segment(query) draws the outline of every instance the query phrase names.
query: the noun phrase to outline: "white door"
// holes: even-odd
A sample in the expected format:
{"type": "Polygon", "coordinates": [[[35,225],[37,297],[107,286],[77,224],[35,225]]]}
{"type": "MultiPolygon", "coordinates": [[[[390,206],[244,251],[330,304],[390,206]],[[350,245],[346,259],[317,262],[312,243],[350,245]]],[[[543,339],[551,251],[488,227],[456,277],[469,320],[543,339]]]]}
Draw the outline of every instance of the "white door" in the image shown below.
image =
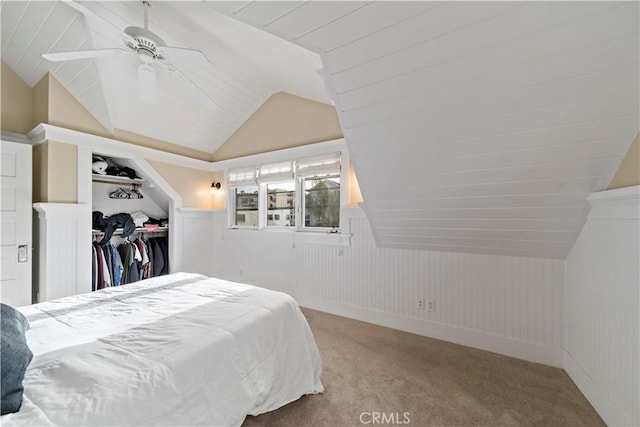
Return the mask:
{"type": "Polygon", "coordinates": [[[4,141],[0,141],[0,302],[13,306],[20,306],[32,304],[32,149],[32,145],[4,141]]]}

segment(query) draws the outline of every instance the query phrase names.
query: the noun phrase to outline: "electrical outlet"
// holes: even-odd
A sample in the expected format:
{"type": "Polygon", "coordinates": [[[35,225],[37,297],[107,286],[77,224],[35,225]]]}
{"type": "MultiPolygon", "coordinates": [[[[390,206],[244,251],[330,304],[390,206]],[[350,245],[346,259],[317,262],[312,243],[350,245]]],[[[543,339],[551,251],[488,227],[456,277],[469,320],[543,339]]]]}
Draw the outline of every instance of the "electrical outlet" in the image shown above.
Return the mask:
{"type": "Polygon", "coordinates": [[[417,301],[417,303],[416,308],[419,310],[424,310],[425,308],[425,299],[423,298],[419,298],[417,301]]]}
{"type": "Polygon", "coordinates": [[[429,302],[428,300],[426,307],[428,312],[435,312],[435,302],[434,300],[430,300],[429,302]]]}

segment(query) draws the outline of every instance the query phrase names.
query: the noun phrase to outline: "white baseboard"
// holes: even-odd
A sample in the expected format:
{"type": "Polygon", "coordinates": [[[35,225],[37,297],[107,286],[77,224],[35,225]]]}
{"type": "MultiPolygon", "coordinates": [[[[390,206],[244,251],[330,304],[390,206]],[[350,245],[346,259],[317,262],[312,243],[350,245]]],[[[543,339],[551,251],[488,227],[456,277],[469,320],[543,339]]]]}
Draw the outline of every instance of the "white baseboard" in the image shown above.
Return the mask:
{"type": "Polygon", "coordinates": [[[582,367],[567,351],[563,351],[563,368],[582,393],[587,399],[602,418],[607,425],[612,426],[632,426],[634,424],[615,404],[582,367]]]}
{"type": "Polygon", "coordinates": [[[486,333],[442,324],[425,320],[408,318],[380,311],[319,299],[302,297],[296,298],[301,306],[345,317],[445,341],[476,348],[554,367],[562,367],[562,349],[554,347],[515,340],[486,333]]]}

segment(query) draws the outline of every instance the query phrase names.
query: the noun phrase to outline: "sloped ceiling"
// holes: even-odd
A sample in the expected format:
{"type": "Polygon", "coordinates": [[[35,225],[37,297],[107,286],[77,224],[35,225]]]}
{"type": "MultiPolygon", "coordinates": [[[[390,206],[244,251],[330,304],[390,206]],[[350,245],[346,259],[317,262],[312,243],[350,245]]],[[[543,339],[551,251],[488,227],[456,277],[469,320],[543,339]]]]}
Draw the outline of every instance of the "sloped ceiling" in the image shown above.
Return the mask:
{"type": "Polygon", "coordinates": [[[334,101],[365,200],[365,206],[378,246],[565,258],[586,219],[586,194],[606,188],[640,126],[638,114],[639,2],[251,2],[151,2],[150,25],[168,44],[202,49],[212,60],[214,68],[185,70],[220,107],[212,111],[202,107],[202,93],[189,93],[161,80],[163,97],[153,106],[142,105],[135,97],[135,62],[110,59],[49,64],[40,59],[43,52],[122,45],[114,30],[142,23],[142,8],[140,2],[86,2],[69,4],[53,2],[2,2],[2,59],[32,85],[49,69],[108,129],[116,127],[211,153],[272,94],[281,90],[321,102],[334,101]],[[321,66],[328,96],[315,70],[321,66]]]}
{"type": "Polygon", "coordinates": [[[1,59],[15,71],[32,88],[49,70],[66,87],[71,89],[71,93],[97,118],[105,128],[112,129],[112,124],[103,95],[104,91],[95,63],[87,60],[50,64],[42,58],[42,54],[48,51],[60,51],[88,49],[92,48],[85,22],[81,14],[61,2],[34,2],[18,1],[14,2],[2,1],[0,5],[1,53],[1,59]]]}
{"type": "Polygon", "coordinates": [[[586,194],[605,189],[638,130],[639,2],[233,2],[213,4],[219,11],[315,51],[322,56],[325,78],[339,115],[365,201],[364,205],[379,246],[564,258],[581,230],[587,213],[586,194]]]}
{"type": "Polygon", "coordinates": [[[157,100],[152,104],[144,104],[138,96],[137,67],[141,62],[135,55],[51,63],[42,59],[42,53],[102,48],[124,47],[119,33],[127,26],[143,26],[143,4],[137,1],[35,2],[3,2],[0,10],[2,21],[2,59],[32,87],[49,70],[111,133],[117,128],[202,151],[212,153],[273,93],[283,91],[324,103],[330,102],[323,83],[316,72],[321,66],[320,57],[313,52],[225,16],[205,2],[149,2],[149,28],[171,46],[186,47],[202,50],[212,62],[212,67],[182,65],[181,70],[203,90],[195,90],[169,77],[161,69],[157,71],[157,100]],[[207,98],[211,98],[218,106],[213,108],[207,98]]]}

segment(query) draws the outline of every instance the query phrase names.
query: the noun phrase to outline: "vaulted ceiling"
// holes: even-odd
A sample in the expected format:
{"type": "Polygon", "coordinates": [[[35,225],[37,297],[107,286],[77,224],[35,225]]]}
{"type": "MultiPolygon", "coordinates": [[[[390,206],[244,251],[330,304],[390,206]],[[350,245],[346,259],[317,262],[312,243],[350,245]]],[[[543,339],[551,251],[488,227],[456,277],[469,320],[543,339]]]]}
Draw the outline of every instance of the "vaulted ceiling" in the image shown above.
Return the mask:
{"type": "Polygon", "coordinates": [[[324,76],[335,103],[365,200],[364,205],[379,246],[564,258],[583,226],[588,208],[585,200],[587,193],[605,189],[639,129],[639,2],[229,2],[213,4],[222,12],[319,53],[324,65],[324,76]]]}
{"type": "Polygon", "coordinates": [[[2,18],[2,59],[32,87],[49,70],[94,116],[109,131],[118,128],[206,152],[212,153],[273,93],[283,91],[328,104],[329,99],[321,79],[316,72],[321,66],[320,56],[308,50],[223,15],[204,2],[152,2],[149,11],[149,29],[161,37],[167,45],[202,50],[208,57],[212,65],[185,63],[180,69],[202,89],[198,90],[157,70],[157,93],[155,103],[144,103],[138,95],[137,67],[142,63],[136,55],[121,55],[114,57],[51,63],[42,58],[42,53],[108,48],[124,48],[122,30],[128,26],[143,26],[143,4],[137,1],[36,2],[2,1],[0,11],[2,18]],[[209,98],[217,104],[217,108],[209,102],[209,98]]]}
{"type": "Polygon", "coordinates": [[[379,246],[564,258],[581,230],[588,208],[585,200],[587,193],[605,189],[639,128],[639,2],[275,2],[253,1],[247,2],[151,2],[150,25],[168,44],[202,49],[214,63],[212,71],[199,68],[186,71],[219,106],[214,112],[202,107],[197,93],[188,95],[165,82],[164,97],[149,111],[135,99],[135,64],[117,58],[48,65],[39,58],[42,52],[122,45],[114,29],[142,23],[142,8],[138,2],[83,2],[73,7],[59,3],[2,3],[2,58],[31,85],[48,69],[106,126],[120,128],[212,152],[273,92],[285,91],[315,100],[335,103],[365,200],[364,206],[379,246]],[[324,86],[315,72],[321,67],[324,86]]]}

